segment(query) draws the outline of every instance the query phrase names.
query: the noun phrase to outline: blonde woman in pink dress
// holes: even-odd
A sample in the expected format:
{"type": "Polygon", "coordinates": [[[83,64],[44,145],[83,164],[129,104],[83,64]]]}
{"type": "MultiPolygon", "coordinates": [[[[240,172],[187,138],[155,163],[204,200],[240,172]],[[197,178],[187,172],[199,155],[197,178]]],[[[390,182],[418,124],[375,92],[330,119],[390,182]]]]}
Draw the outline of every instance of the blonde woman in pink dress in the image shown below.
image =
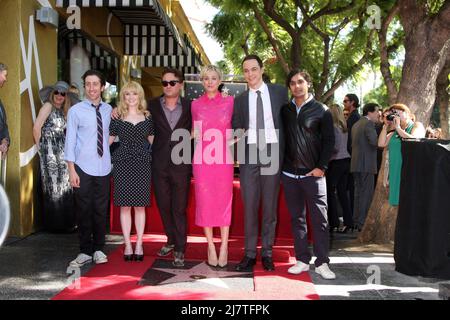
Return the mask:
{"type": "Polygon", "coordinates": [[[210,65],[203,68],[201,72],[202,83],[205,90],[205,94],[193,102],[191,107],[195,145],[193,168],[195,183],[196,214],[195,221],[196,225],[203,227],[208,243],[208,264],[213,267],[227,267],[229,227],[231,222],[233,187],[233,174],[234,168],[230,145],[230,141],[232,137],[231,126],[234,99],[230,96],[224,97],[218,89],[222,79],[222,73],[219,68],[210,65]],[[213,227],[220,227],[221,237],[220,253],[218,258],[213,238],[213,227]]]}

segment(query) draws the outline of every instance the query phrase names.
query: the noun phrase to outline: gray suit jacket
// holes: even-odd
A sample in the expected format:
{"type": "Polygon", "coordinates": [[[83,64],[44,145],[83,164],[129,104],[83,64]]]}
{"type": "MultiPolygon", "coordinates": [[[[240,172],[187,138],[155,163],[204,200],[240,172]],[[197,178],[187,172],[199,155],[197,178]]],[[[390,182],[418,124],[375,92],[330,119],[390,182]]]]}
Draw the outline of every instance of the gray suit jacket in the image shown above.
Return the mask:
{"type": "Polygon", "coordinates": [[[378,139],[374,123],[365,117],[361,117],[355,124],[352,129],[352,143],[351,166],[351,172],[371,173],[376,175],[377,171],[377,147],[378,139]]]}
{"type": "Polygon", "coordinates": [[[5,137],[8,141],[8,145],[10,142],[10,137],[7,123],[6,112],[1,100],[0,99],[0,143],[5,137]]]}
{"type": "MultiPolygon", "coordinates": [[[[273,120],[274,120],[274,127],[279,130],[280,158],[280,168],[282,165],[282,161],[284,145],[283,127],[281,117],[281,109],[288,101],[288,93],[286,88],[277,84],[267,84],[270,96],[273,120]]],[[[248,90],[235,98],[233,115],[232,120],[232,126],[234,130],[242,129],[247,130],[249,129],[249,92],[248,90]]],[[[245,137],[246,151],[246,163],[248,163],[248,151],[247,136],[245,137]]]]}

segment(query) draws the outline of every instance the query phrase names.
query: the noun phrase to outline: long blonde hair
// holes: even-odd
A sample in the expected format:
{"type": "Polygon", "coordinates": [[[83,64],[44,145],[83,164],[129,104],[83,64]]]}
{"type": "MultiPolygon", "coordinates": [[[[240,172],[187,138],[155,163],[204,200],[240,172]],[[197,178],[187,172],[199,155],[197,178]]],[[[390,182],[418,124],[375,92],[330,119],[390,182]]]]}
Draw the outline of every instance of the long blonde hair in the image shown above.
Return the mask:
{"type": "MultiPolygon", "coordinates": [[[[71,106],[71,100],[69,96],[69,92],[67,90],[65,97],[64,97],[65,99],[61,108],[63,112],[65,117],[67,118],[68,111],[71,106]]],[[[48,101],[55,109],[56,107],[54,101],[54,91],[52,91],[49,96],[48,101]]]]}
{"type": "Polygon", "coordinates": [[[118,106],[118,113],[121,119],[124,119],[129,112],[128,107],[125,102],[125,92],[137,92],[139,100],[138,108],[138,112],[143,113],[146,117],[150,116],[150,112],[147,109],[147,103],[145,97],[144,91],[141,85],[134,81],[130,81],[124,85],[120,91],[120,98],[118,106]]]}
{"type": "Polygon", "coordinates": [[[348,131],[346,121],[343,112],[343,108],[342,108],[337,104],[332,104],[329,108],[332,115],[333,120],[333,124],[337,127],[341,129],[343,132],[347,132],[348,131]]]}

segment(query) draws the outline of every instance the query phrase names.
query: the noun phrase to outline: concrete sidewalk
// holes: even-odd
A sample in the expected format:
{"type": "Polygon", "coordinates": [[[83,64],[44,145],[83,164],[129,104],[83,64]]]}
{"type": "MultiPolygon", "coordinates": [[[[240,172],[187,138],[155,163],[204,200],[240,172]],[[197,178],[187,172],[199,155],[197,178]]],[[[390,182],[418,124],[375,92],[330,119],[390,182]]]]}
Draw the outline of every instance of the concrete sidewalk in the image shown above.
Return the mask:
{"type": "MultiPolygon", "coordinates": [[[[338,299],[351,300],[439,300],[439,284],[450,282],[445,280],[406,276],[395,271],[395,265],[392,252],[392,248],[380,246],[360,246],[355,243],[356,234],[344,235],[337,234],[332,238],[330,256],[331,260],[330,267],[336,273],[337,279],[333,281],[324,280],[314,272],[312,265],[310,273],[317,292],[322,300],[338,299]]],[[[0,300],[46,300],[50,299],[70,284],[66,270],[69,262],[75,258],[78,253],[78,237],[76,233],[70,234],[60,234],[38,233],[23,239],[8,238],[0,251],[0,300]]],[[[108,235],[105,250],[107,254],[122,244],[122,236],[108,235]]],[[[87,265],[80,270],[83,276],[93,265],[87,265]]]]}

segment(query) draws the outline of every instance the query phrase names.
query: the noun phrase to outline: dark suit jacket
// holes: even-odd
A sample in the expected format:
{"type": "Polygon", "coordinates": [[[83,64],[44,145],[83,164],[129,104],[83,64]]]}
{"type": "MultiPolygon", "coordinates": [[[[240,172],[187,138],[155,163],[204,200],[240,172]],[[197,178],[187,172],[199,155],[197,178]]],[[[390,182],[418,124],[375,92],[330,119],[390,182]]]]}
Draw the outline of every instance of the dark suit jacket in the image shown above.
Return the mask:
{"type": "MultiPolygon", "coordinates": [[[[286,88],[280,85],[274,84],[267,84],[271,102],[272,114],[274,122],[274,127],[279,130],[279,135],[278,140],[280,144],[280,166],[281,168],[284,149],[284,141],[283,124],[281,118],[281,112],[283,105],[287,104],[288,100],[288,93],[286,88]]],[[[234,130],[240,129],[249,130],[249,92],[248,90],[234,99],[234,108],[232,121],[232,125],[234,130]]],[[[246,151],[246,163],[248,163],[248,145],[247,141],[248,137],[245,137],[246,151]]]]}
{"type": "Polygon", "coordinates": [[[358,110],[354,110],[349,116],[347,120],[348,135],[347,146],[348,151],[350,154],[351,156],[352,152],[352,138],[351,131],[352,133],[352,128],[356,122],[358,122],[361,117],[361,116],[358,112],[358,110]]]}
{"type": "Polygon", "coordinates": [[[0,99],[0,144],[2,140],[6,138],[8,141],[8,145],[10,142],[10,137],[7,122],[6,111],[0,99]]]}
{"type": "Polygon", "coordinates": [[[365,117],[363,117],[353,126],[352,133],[352,149],[351,168],[351,172],[371,173],[376,175],[377,171],[377,149],[378,139],[374,123],[365,117]]]}
{"type": "MultiPolygon", "coordinates": [[[[152,148],[152,171],[161,171],[170,170],[171,172],[184,173],[190,172],[192,168],[191,164],[174,164],[171,159],[172,149],[182,140],[181,138],[177,141],[171,141],[172,133],[178,129],[185,129],[190,136],[192,126],[191,107],[191,102],[181,97],[182,109],[182,114],[173,131],[171,128],[160,103],[160,97],[148,101],[148,107],[153,119],[155,130],[155,136],[152,148]]],[[[192,159],[192,145],[190,140],[189,145],[190,163],[192,159]]],[[[180,155],[184,155],[183,151],[180,155]]]]}

